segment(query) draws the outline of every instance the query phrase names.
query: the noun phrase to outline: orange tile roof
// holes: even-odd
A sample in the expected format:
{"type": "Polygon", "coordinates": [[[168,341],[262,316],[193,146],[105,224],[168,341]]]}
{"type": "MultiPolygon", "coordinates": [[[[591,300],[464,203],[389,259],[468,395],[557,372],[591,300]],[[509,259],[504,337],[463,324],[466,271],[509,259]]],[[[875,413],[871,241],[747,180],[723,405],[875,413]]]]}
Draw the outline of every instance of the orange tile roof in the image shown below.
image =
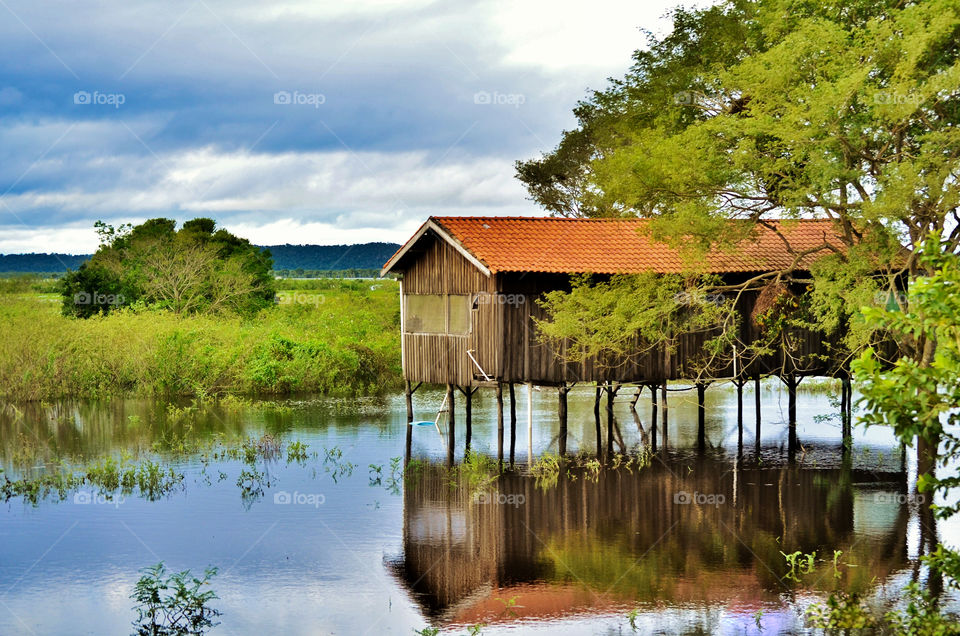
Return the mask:
{"type": "MultiPolygon", "coordinates": [[[[649,221],[644,219],[577,219],[546,217],[431,217],[427,224],[433,222],[492,272],[596,273],[601,274],[654,272],[661,273],[680,273],[691,269],[679,251],[653,239],[648,232],[649,221]]],[[[707,271],[714,273],[757,272],[785,269],[793,262],[793,255],[789,253],[782,239],[772,230],[760,226],[753,238],[743,241],[736,249],[722,252],[714,250],[706,256],[707,271]]],[[[821,246],[826,241],[839,249],[844,249],[831,220],[773,221],[797,252],[821,246]]],[[[821,251],[801,259],[798,269],[807,269],[813,261],[827,253],[821,251]]]]}

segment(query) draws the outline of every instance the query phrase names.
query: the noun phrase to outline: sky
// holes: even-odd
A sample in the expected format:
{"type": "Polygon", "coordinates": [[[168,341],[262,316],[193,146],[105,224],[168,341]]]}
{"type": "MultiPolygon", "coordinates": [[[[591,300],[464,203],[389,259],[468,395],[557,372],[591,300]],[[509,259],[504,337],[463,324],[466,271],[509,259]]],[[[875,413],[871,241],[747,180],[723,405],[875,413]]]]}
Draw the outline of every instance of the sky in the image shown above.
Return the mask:
{"type": "Polygon", "coordinates": [[[644,30],[662,33],[670,28],[668,12],[678,1],[467,0],[463,1],[395,0],[136,0],[0,0],[0,253],[41,252],[90,253],[97,248],[93,222],[134,223],[161,216],[182,221],[204,215],[257,244],[333,244],[406,240],[429,215],[543,215],[514,176],[514,162],[551,150],[576,122],[571,112],[577,101],[628,69],[633,51],[645,44],[644,30]]]}

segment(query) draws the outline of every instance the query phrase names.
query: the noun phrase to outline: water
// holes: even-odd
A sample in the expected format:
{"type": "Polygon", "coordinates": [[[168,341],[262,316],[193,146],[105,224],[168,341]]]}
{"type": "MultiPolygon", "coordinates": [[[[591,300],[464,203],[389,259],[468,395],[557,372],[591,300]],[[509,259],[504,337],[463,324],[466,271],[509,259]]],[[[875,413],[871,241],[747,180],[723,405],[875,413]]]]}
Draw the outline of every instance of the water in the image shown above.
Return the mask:
{"type": "MultiPolygon", "coordinates": [[[[484,622],[483,633],[632,634],[627,615],[633,610],[638,633],[758,633],[802,633],[804,607],[838,585],[890,600],[916,570],[916,556],[928,532],[911,497],[912,479],[892,436],[884,430],[856,431],[854,453],[845,464],[839,446],[839,420],[818,421],[835,410],[825,395],[801,394],[798,408],[801,449],[793,466],[787,461],[786,398],[771,384],[763,392],[762,457],[753,457],[753,395],[747,390],[743,457],[737,458],[734,392],[718,385],[707,391],[707,454],[696,455],[696,392],[671,393],[666,450],[645,469],[562,473],[553,487],[540,488],[527,471],[526,393],[518,388],[517,470],[501,477],[494,491],[481,493],[465,485],[453,486],[444,468],[445,447],[433,427],[414,428],[413,457],[423,460],[404,488],[390,482],[392,460],[404,452],[405,408],[402,396],[354,401],[293,400],[289,411],[205,412],[172,424],[163,404],[141,401],[6,408],[0,422],[0,462],[12,478],[56,454],[76,462],[122,452],[148,454],[163,428],[190,439],[237,439],[270,433],[288,443],[299,439],[319,455],[304,462],[260,461],[262,493],[244,494],[236,482],[244,463],[189,454],[168,462],[186,475],[182,488],[155,502],[132,495],[107,502],[90,488],[32,505],[16,497],[1,505],[0,522],[0,634],[124,634],[132,632],[131,593],[140,568],[162,561],[172,570],[220,567],[213,584],[222,623],[211,634],[409,634],[430,624],[456,634],[484,622]],[[814,551],[826,559],[803,585],[790,584],[781,552],[814,551]],[[832,566],[833,550],[842,550],[839,583],[832,566]],[[325,448],[342,450],[342,459],[325,461],[325,448]]],[[[571,392],[569,452],[596,450],[592,387],[571,392]]],[[[533,456],[556,446],[556,391],[533,392],[533,456]]],[[[472,448],[489,453],[497,447],[493,392],[481,391],[474,398],[472,448]]],[[[615,408],[623,444],[635,450],[642,440],[623,391],[615,408]]],[[[416,419],[433,419],[443,394],[422,389],[415,396],[416,419]]],[[[939,540],[957,544],[958,528],[941,522],[939,540]]],[[[649,392],[637,405],[641,424],[649,428],[649,392]]],[[[459,411],[457,444],[464,443],[463,414],[459,411]]]]}

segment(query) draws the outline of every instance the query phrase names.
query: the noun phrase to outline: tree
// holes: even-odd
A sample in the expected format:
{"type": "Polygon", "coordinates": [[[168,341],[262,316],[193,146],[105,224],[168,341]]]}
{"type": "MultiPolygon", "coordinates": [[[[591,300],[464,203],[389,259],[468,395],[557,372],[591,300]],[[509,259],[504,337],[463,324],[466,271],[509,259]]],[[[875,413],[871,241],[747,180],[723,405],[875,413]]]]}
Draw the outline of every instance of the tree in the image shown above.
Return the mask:
{"type": "MultiPolygon", "coordinates": [[[[906,312],[869,308],[864,313],[869,322],[900,340],[924,342],[926,351],[936,342],[935,354],[917,359],[905,357],[887,361],[871,348],[866,350],[853,366],[861,387],[866,412],[860,420],[866,424],[891,427],[903,444],[912,445],[915,438],[938,452],[934,461],[929,461],[933,455],[921,455],[922,462],[918,467],[918,490],[930,494],[931,499],[941,497],[947,500],[951,489],[960,486],[960,476],[936,477],[936,466],[951,467],[960,462],[960,413],[956,407],[960,402],[960,255],[942,253],[940,245],[932,241],[918,256],[918,265],[933,274],[914,279],[908,293],[906,312]]],[[[960,554],[942,547],[931,557],[934,564],[960,589],[960,554]]],[[[932,504],[934,514],[944,519],[960,512],[960,504],[942,505],[932,504]]]]}
{"type": "MultiPolygon", "coordinates": [[[[652,217],[655,236],[686,249],[701,250],[742,239],[772,218],[815,217],[831,218],[848,249],[838,254],[825,242],[817,252],[830,256],[815,275],[833,283],[831,293],[814,295],[810,310],[823,327],[846,326],[856,313],[864,296],[883,288],[895,293],[902,276],[921,274],[915,250],[927,238],[939,238],[944,251],[956,252],[960,243],[960,219],[957,215],[960,132],[956,126],[960,113],[960,4],[955,0],[867,0],[843,4],[788,0],[730,0],[707,10],[675,10],[673,32],[635,54],[631,72],[577,106],[579,128],[565,133],[558,149],[538,160],[518,163],[518,175],[535,199],[554,214],[637,215],[652,217]],[[841,280],[846,271],[861,272],[854,279],[841,280]]],[[[856,331],[845,342],[853,355],[869,344],[868,334],[856,331]]],[[[752,282],[791,281],[794,267],[752,282]]]]}
{"type": "MultiPolygon", "coordinates": [[[[773,322],[845,334],[839,360],[861,356],[886,329],[912,337],[899,339],[898,365],[886,376],[862,358],[858,370],[879,388],[870,405],[875,418],[887,418],[907,438],[916,434],[921,467],[935,464],[944,434],[941,406],[958,398],[944,389],[952,371],[937,366],[953,356],[943,334],[923,317],[932,313],[927,301],[949,306],[940,291],[931,299],[900,293],[905,281],[957,293],[946,277],[960,248],[960,0],[860,0],[840,3],[809,0],[728,0],[706,10],[675,10],[673,31],[635,54],[632,70],[577,106],[578,129],[566,132],[556,150],[537,160],[518,163],[518,174],[534,199],[556,214],[651,217],[654,237],[694,253],[737,242],[762,225],[776,233],[772,218],[830,218],[846,249],[838,250],[826,242],[809,253],[820,257],[809,281],[798,280],[796,263],[804,255],[781,236],[795,263],[747,282],[753,286],[811,284],[803,301],[804,311],[773,322]],[[902,321],[864,322],[859,314],[864,305],[886,305],[888,299],[899,308],[902,321]],[[899,403],[888,381],[913,391],[906,406],[899,403]],[[923,244],[929,244],[943,259],[921,254],[923,244]]],[[[555,314],[552,321],[570,320],[555,314]]]]}
{"type": "Polygon", "coordinates": [[[57,283],[62,297],[62,313],[66,315],[86,318],[101,313],[107,313],[112,309],[127,302],[124,285],[120,277],[107,268],[96,263],[82,263],[76,271],[68,273],[57,283]]]}
{"type": "Polygon", "coordinates": [[[63,278],[64,314],[85,317],[117,307],[137,302],[182,313],[232,311],[239,313],[251,313],[272,304],[275,293],[270,251],[262,250],[222,229],[217,230],[215,221],[204,217],[188,221],[178,231],[174,220],[157,218],[136,226],[125,225],[115,228],[99,221],[96,226],[102,245],[87,264],[63,278]],[[102,299],[106,294],[111,302],[78,304],[73,297],[102,299]]]}

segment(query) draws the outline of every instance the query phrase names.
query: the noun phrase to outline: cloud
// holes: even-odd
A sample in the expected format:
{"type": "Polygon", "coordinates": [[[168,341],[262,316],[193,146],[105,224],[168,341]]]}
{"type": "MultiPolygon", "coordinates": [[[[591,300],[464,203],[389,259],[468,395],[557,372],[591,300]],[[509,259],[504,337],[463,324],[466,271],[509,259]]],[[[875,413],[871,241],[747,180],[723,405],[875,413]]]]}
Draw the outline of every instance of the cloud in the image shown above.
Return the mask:
{"type": "Polygon", "coordinates": [[[431,214],[531,214],[537,212],[512,174],[512,165],[498,159],[451,152],[439,159],[424,151],[390,153],[337,151],[269,153],[207,147],[162,153],[77,157],[76,151],[43,159],[35,170],[46,175],[58,165],[73,165],[77,176],[64,179],[62,186],[23,190],[0,198],[0,231],[7,233],[0,250],[34,249],[33,245],[70,244],[70,252],[85,252],[97,246],[91,226],[95,218],[117,223],[143,220],[155,216],[167,216],[181,221],[198,216],[212,216],[225,226],[244,228],[253,242],[304,242],[304,236],[328,245],[336,235],[338,241],[399,240],[431,214]],[[262,228],[272,239],[256,235],[252,228],[262,228]],[[86,220],[87,235],[81,235],[77,226],[86,220]],[[301,227],[282,238],[279,230],[301,227]],[[85,175],[98,175],[95,181],[85,175]]]}
{"type": "Polygon", "coordinates": [[[550,149],[574,122],[571,111],[588,86],[597,87],[629,67],[631,50],[644,43],[638,27],[659,28],[669,2],[644,3],[598,0],[587,8],[580,2],[535,0],[354,0],[350,2],[219,0],[100,0],[95,11],[81,5],[61,4],[56,12],[32,0],[7,0],[0,8],[0,226],[29,232],[0,242],[0,251],[15,245],[42,250],[52,232],[66,245],[98,218],[124,221],[161,215],[182,219],[201,213],[272,233],[317,228],[318,237],[340,231],[405,232],[426,214],[536,214],[513,175],[512,163],[550,149]],[[285,101],[278,94],[308,97],[285,101]]]}

